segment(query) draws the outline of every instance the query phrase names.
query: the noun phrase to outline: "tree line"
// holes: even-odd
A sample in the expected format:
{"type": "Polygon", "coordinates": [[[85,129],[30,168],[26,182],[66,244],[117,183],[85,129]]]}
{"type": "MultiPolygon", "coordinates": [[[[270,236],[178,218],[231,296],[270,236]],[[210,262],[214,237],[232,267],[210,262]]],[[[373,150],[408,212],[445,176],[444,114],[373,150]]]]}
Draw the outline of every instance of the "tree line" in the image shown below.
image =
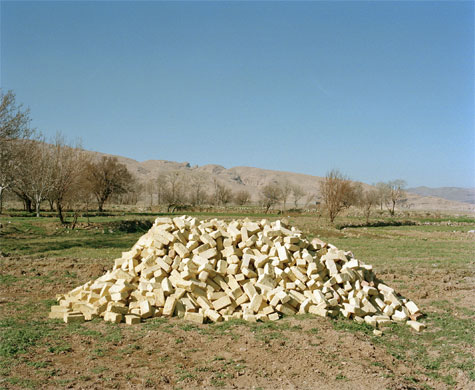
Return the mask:
{"type": "Polygon", "coordinates": [[[47,139],[39,132],[31,128],[29,110],[18,104],[12,91],[2,92],[0,110],[0,214],[2,210],[5,191],[12,194],[22,202],[25,210],[40,216],[42,205],[56,212],[60,221],[66,223],[64,210],[73,211],[73,225],[80,213],[96,206],[98,211],[103,212],[105,203],[110,201],[126,204],[136,204],[141,196],[151,206],[157,205],[164,206],[169,213],[189,207],[198,207],[209,205],[226,207],[231,204],[242,206],[257,202],[266,213],[279,206],[281,210],[307,208],[311,205],[323,207],[331,222],[344,210],[352,206],[360,207],[368,221],[373,208],[386,207],[391,215],[395,214],[396,205],[405,200],[404,181],[396,180],[365,187],[360,183],[353,182],[336,170],[330,171],[320,183],[319,194],[308,194],[303,187],[287,180],[276,180],[260,188],[258,199],[252,199],[250,193],[245,189],[235,192],[222,181],[205,175],[201,172],[171,171],[140,183],[127,168],[114,157],[107,156],[95,157],[82,149],[80,144],[67,142],[59,133],[52,139],[47,139]]]}

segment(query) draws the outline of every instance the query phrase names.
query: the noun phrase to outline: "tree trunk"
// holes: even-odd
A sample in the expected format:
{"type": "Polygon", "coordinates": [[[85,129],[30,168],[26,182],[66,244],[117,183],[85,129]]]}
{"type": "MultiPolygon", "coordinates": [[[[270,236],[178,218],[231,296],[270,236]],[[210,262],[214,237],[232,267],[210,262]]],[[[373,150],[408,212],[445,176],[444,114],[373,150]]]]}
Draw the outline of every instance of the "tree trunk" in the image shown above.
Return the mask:
{"type": "Polygon", "coordinates": [[[41,202],[37,200],[35,205],[36,213],[36,217],[40,217],[40,204],[41,202]]]}
{"type": "Polygon", "coordinates": [[[101,198],[97,198],[98,206],[98,210],[99,212],[103,212],[103,208],[105,200],[104,200],[101,198]]]}
{"type": "Polygon", "coordinates": [[[90,224],[89,209],[89,202],[90,201],[86,200],[86,209],[87,223],[88,227],[90,224]]]}
{"type": "Polygon", "coordinates": [[[64,217],[62,211],[62,207],[61,202],[57,202],[57,208],[58,216],[60,220],[61,224],[65,225],[64,217]]]}
{"type": "Polygon", "coordinates": [[[3,187],[0,187],[0,214],[2,213],[3,207],[3,194],[4,190],[3,187]]]}
{"type": "Polygon", "coordinates": [[[50,211],[53,212],[54,210],[54,200],[48,199],[48,202],[50,207],[50,211]]]}
{"type": "Polygon", "coordinates": [[[25,210],[29,213],[31,213],[33,211],[32,208],[32,203],[31,199],[27,198],[28,197],[25,197],[24,202],[25,210]]]}
{"type": "Polygon", "coordinates": [[[74,214],[73,220],[71,225],[71,229],[74,230],[77,223],[78,218],[79,214],[80,213],[76,210],[74,214]]]}

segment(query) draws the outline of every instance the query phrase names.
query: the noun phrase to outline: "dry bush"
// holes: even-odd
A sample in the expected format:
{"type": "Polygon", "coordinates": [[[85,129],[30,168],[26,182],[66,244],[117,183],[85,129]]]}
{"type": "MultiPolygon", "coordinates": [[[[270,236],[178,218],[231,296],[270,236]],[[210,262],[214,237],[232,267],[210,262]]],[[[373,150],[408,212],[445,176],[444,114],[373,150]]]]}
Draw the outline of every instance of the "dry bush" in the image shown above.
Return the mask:
{"type": "Polygon", "coordinates": [[[324,178],[320,188],[325,207],[331,222],[333,223],[337,215],[343,210],[356,203],[357,199],[357,189],[350,180],[337,170],[332,170],[324,178]]]}

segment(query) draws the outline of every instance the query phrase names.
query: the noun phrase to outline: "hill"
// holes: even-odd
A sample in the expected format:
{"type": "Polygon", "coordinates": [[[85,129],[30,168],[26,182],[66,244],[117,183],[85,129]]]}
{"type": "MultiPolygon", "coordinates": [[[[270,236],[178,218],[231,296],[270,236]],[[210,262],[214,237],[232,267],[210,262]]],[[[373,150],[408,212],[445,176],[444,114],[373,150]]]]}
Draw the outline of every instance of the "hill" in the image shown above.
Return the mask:
{"type": "Polygon", "coordinates": [[[471,204],[475,204],[475,188],[446,187],[433,188],[422,186],[411,188],[407,189],[407,191],[418,195],[428,197],[426,196],[442,198],[453,201],[462,202],[471,204]]]}
{"type": "MultiPolygon", "coordinates": [[[[245,190],[251,194],[251,200],[257,203],[261,189],[267,184],[287,181],[291,184],[296,184],[303,188],[306,195],[297,203],[300,207],[320,201],[319,189],[322,177],[304,174],[242,166],[227,168],[220,165],[212,164],[200,166],[191,164],[187,162],[178,162],[162,160],[149,160],[142,162],[120,156],[115,156],[122,163],[142,182],[150,181],[174,171],[178,171],[189,177],[200,176],[204,184],[205,191],[212,192],[215,179],[231,188],[233,192],[245,190]]],[[[475,212],[475,205],[433,196],[423,196],[409,191],[404,209],[417,210],[461,212],[475,212]]],[[[105,154],[97,152],[90,152],[97,158],[105,154]]],[[[367,184],[362,183],[366,187],[371,187],[367,184]]]]}

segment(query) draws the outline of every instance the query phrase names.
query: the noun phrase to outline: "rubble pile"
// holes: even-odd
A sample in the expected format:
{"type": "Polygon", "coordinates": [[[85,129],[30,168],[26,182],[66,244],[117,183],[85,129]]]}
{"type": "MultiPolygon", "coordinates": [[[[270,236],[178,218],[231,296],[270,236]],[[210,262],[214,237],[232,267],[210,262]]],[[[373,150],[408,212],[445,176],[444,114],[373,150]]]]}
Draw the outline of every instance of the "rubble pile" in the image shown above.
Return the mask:
{"type": "Polygon", "coordinates": [[[116,324],[124,321],[128,324],[140,323],[145,318],[180,316],[198,323],[224,321],[235,318],[251,321],[276,321],[283,315],[310,313],[324,317],[341,315],[380,329],[393,322],[404,322],[419,332],[425,325],[416,320],[422,315],[415,303],[399,295],[390,287],[378,280],[371,267],[355,259],[352,253],[343,251],[318,239],[307,240],[301,231],[279,220],[254,222],[247,219],[228,222],[215,219],[202,222],[188,215],[174,218],[158,217],[151,229],[139,239],[130,251],[122,253],[122,257],[115,260],[113,269],[97,279],[76,288],[66,294],[56,296],[59,304],[51,307],[50,318],[60,318],[67,322],[80,322],[98,317],[116,324]]]}

